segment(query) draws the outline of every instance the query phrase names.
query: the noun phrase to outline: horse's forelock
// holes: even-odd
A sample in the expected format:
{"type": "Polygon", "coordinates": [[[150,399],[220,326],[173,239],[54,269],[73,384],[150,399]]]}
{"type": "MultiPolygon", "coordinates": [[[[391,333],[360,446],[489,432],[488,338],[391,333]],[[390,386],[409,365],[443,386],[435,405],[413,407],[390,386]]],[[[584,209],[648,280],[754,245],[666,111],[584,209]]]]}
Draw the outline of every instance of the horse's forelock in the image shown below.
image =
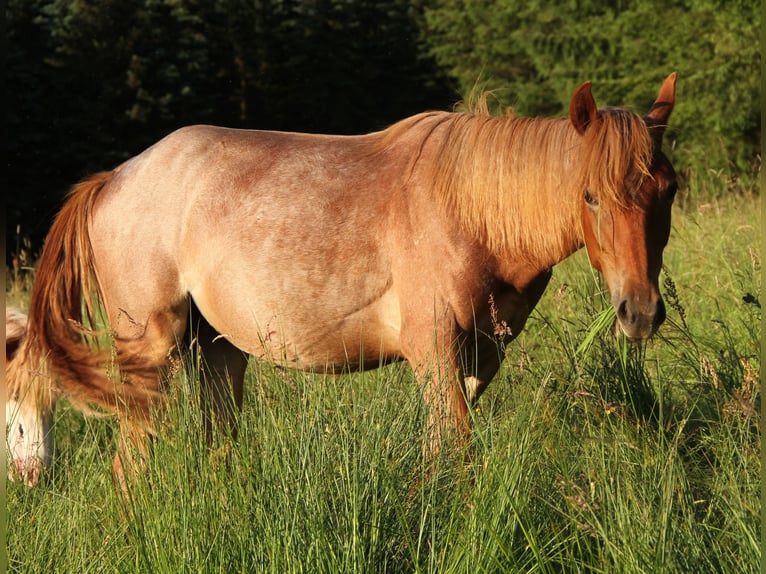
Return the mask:
{"type": "Polygon", "coordinates": [[[606,108],[599,111],[599,124],[597,128],[586,133],[583,160],[583,186],[601,202],[625,207],[630,204],[634,198],[631,193],[639,188],[644,179],[651,176],[650,168],[654,151],[654,145],[650,132],[642,118],[637,114],[623,109],[606,108]]]}

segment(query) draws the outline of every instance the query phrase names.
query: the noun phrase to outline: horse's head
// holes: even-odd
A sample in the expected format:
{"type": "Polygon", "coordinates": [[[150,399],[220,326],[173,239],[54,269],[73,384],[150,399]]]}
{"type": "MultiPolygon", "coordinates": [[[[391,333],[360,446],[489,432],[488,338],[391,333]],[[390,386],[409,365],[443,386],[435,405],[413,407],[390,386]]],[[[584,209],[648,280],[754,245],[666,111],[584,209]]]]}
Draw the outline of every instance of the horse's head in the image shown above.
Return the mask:
{"type": "Polygon", "coordinates": [[[590,83],[583,84],[575,91],[570,103],[570,119],[575,128],[588,143],[600,149],[586,158],[585,170],[592,175],[585,175],[580,197],[584,240],[591,262],[604,276],[621,330],[629,339],[642,339],[650,337],[665,319],[665,308],[659,290],[658,280],[662,264],[662,254],[670,234],[671,208],[676,188],[676,175],[670,162],[661,150],[662,135],[675,102],[675,72],[663,82],[658,96],[647,115],[642,118],[621,110],[598,110],[591,94],[590,83]],[[594,189],[600,180],[614,185],[611,195],[604,189],[594,189]],[[613,134],[601,133],[611,121],[613,134]]]}
{"type": "Polygon", "coordinates": [[[50,391],[43,391],[40,384],[33,384],[36,378],[44,375],[38,371],[37,366],[29,364],[25,359],[22,344],[26,335],[27,318],[24,314],[14,309],[6,308],[6,381],[7,385],[6,410],[7,446],[10,480],[21,479],[30,487],[37,483],[44,468],[50,464],[52,453],[52,424],[53,402],[50,391]]]}

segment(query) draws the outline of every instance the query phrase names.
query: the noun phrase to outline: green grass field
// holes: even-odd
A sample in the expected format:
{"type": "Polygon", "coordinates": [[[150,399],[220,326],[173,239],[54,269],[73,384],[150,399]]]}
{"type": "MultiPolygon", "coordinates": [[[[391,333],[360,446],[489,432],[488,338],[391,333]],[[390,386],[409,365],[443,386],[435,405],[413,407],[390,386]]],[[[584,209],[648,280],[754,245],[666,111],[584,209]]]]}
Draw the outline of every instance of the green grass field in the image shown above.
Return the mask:
{"type": "MultiPolygon", "coordinates": [[[[760,354],[761,198],[740,195],[677,208],[662,281],[669,316],[658,337],[641,346],[626,346],[610,334],[607,298],[583,251],[560,266],[522,336],[508,348],[506,365],[475,408],[473,442],[469,451],[444,450],[435,460],[422,459],[424,408],[411,372],[403,363],[367,373],[336,377],[277,371],[267,365],[251,363],[238,441],[219,436],[212,450],[206,447],[194,396],[196,369],[191,365],[177,379],[174,401],[154,448],[147,479],[134,483],[124,507],[113,489],[110,472],[117,428],[111,419],[84,419],[64,403],[55,416],[55,465],[35,489],[8,482],[6,495],[8,571],[28,573],[327,572],[625,572],[761,572],[760,354]]],[[[23,287],[11,285],[8,299],[24,299],[23,287]]]]}

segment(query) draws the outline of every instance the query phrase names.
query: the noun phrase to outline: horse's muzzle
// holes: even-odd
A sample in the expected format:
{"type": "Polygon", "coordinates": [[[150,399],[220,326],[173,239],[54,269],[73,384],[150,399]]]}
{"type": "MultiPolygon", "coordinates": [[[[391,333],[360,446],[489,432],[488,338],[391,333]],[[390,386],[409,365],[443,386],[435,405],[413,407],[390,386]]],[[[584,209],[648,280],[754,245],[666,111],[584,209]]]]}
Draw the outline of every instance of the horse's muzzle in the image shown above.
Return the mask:
{"type": "Polygon", "coordinates": [[[32,457],[27,459],[14,459],[8,474],[8,480],[13,481],[18,480],[24,483],[30,488],[35,486],[39,481],[44,465],[43,461],[36,457],[32,457]]]}
{"type": "Polygon", "coordinates": [[[660,296],[653,302],[643,303],[631,298],[624,298],[615,306],[616,314],[621,330],[628,339],[635,340],[647,339],[655,333],[666,318],[665,304],[660,296]]]}

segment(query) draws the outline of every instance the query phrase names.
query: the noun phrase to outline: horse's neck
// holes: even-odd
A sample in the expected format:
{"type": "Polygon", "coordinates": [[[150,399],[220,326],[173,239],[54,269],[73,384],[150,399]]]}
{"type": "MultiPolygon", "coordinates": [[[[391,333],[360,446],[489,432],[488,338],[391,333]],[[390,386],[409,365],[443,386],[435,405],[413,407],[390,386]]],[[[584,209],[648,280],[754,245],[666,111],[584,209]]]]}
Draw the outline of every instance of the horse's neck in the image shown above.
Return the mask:
{"type": "Polygon", "coordinates": [[[514,189],[512,184],[507,192],[521,194],[510,203],[511,208],[506,210],[507,226],[513,226],[513,233],[509,234],[510,240],[503,250],[506,256],[518,258],[541,270],[548,269],[567,258],[583,246],[583,242],[580,204],[573,195],[577,193],[572,187],[577,176],[572,168],[564,165],[568,159],[551,158],[547,173],[542,172],[547,166],[540,166],[541,174],[537,181],[528,177],[514,189]]]}
{"type": "Polygon", "coordinates": [[[515,245],[499,251],[496,255],[496,260],[507,262],[504,267],[509,274],[514,275],[518,273],[535,274],[546,272],[556,265],[569,257],[583,247],[584,243],[581,236],[581,224],[578,217],[573,218],[561,218],[558,224],[549,226],[550,231],[544,235],[536,232],[524,243],[530,247],[520,249],[515,245]]]}
{"type": "Polygon", "coordinates": [[[475,200],[467,202],[474,209],[461,209],[463,216],[481,220],[476,228],[485,230],[487,246],[496,253],[505,251],[518,258],[533,261],[542,268],[554,265],[574,252],[580,245],[578,204],[574,196],[580,175],[576,151],[578,142],[577,135],[567,120],[555,119],[498,118],[486,131],[495,137],[480,140],[484,145],[484,152],[472,154],[463,168],[470,174],[489,174],[484,181],[477,182],[475,178],[463,179],[465,190],[456,189],[452,192],[470,194],[475,200]]]}
{"type": "Polygon", "coordinates": [[[410,179],[426,189],[451,218],[474,240],[482,244],[496,258],[512,258],[542,269],[549,268],[569,256],[583,245],[577,191],[581,177],[578,153],[579,137],[566,119],[494,118],[472,116],[468,114],[433,114],[418,117],[418,122],[399,129],[396,139],[401,157],[416,158],[406,172],[413,174],[410,179]]]}

